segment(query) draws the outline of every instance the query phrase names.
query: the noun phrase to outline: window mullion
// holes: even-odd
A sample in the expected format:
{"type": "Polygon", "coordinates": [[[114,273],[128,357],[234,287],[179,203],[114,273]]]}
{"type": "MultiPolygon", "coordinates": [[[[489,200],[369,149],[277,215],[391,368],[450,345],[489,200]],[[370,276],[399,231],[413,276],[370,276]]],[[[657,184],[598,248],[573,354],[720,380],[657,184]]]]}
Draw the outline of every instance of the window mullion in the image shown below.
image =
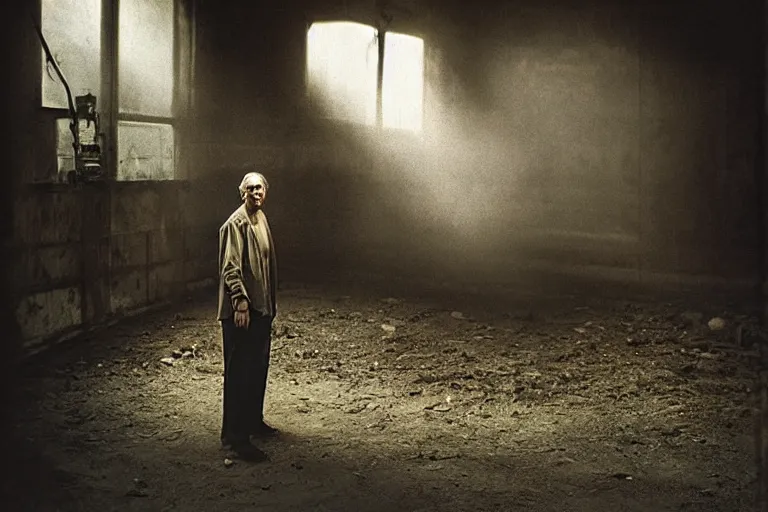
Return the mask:
{"type": "Polygon", "coordinates": [[[118,114],[117,121],[139,122],[142,123],[161,124],[170,125],[176,127],[177,123],[177,118],[171,117],[164,117],[123,112],[118,114]]]}
{"type": "Polygon", "coordinates": [[[118,104],[118,60],[119,0],[102,0],[102,70],[103,68],[101,85],[102,97],[98,99],[103,137],[102,142],[103,173],[108,177],[113,178],[117,176],[117,136],[118,104]]]}
{"type": "Polygon", "coordinates": [[[184,149],[188,143],[189,131],[188,125],[189,111],[192,100],[192,85],[194,78],[194,8],[195,0],[174,0],[174,80],[172,111],[174,130],[175,157],[174,162],[175,169],[174,173],[175,179],[185,179],[189,176],[188,161],[184,149]]]}
{"type": "Polygon", "coordinates": [[[386,31],[379,29],[378,32],[378,49],[377,76],[377,92],[376,125],[379,130],[383,127],[383,84],[384,62],[385,43],[386,37],[386,31]]]}

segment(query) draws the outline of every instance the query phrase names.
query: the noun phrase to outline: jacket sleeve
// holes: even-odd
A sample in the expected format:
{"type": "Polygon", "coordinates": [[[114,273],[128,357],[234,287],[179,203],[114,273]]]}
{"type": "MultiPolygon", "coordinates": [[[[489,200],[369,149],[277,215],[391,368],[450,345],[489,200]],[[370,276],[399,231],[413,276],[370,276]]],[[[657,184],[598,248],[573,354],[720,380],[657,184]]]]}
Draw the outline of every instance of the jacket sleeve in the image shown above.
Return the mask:
{"type": "Polygon", "coordinates": [[[267,224],[267,230],[270,247],[270,257],[269,261],[270,271],[270,291],[273,310],[273,316],[277,316],[277,290],[279,285],[278,278],[277,259],[274,241],[268,222],[267,224]]]}
{"type": "Polygon", "coordinates": [[[234,310],[238,301],[244,299],[251,303],[244,285],[243,272],[243,263],[244,241],[240,231],[234,223],[229,222],[221,228],[219,235],[220,239],[220,278],[223,282],[228,293],[234,310]]]}

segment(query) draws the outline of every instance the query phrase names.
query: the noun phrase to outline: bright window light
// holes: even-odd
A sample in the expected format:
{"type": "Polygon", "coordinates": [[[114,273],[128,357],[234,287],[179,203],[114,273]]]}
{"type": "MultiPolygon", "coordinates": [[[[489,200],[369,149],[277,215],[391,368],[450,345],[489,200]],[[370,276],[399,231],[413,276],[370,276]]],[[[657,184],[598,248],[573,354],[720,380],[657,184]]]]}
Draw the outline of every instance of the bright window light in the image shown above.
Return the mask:
{"type": "Polygon", "coordinates": [[[330,117],[373,126],[376,120],[377,93],[378,41],[373,27],[351,22],[320,22],[312,24],[307,35],[307,67],[310,92],[313,101],[327,112],[325,113],[330,117]]]}
{"type": "Polygon", "coordinates": [[[422,127],[423,115],[424,57],[424,44],[422,39],[410,35],[388,32],[385,39],[384,64],[382,94],[382,122],[384,127],[416,131],[420,131],[422,127]]]}
{"type": "MultiPolygon", "coordinates": [[[[100,101],[101,61],[101,0],[41,0],[41,30],[71,89],[73,96],[83,95],[91,91],[100,101]]],[[[47,71],[44,51],[40,49],[43,59],[42,88],[42,103],[43,107],[67,108],[68,104],[65,90],[54,70],[50,67],[50,77],[47,71]]]]}
{"type": "Polygon", "coordinates": [[[120,112],[165,117],[171,117],[174,80],[173,56],[174,38],[174,0],[119,0],[119,102],[120,112]]]}

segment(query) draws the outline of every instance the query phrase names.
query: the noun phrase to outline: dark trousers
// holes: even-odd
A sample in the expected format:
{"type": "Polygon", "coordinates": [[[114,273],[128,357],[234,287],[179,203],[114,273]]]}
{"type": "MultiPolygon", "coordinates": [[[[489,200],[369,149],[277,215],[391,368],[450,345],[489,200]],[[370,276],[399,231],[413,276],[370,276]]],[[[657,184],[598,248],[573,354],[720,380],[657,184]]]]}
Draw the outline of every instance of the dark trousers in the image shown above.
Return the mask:
{"type": "Polygon", "coordinates": [[[221,437],[223,444],[234,444],[247,442],[251,433],[255,432],[258,425],[263,419],[263,411],[270,357],[272,317],[259,315],[251,310],[250,324],[248,328],[237,327],[232,318],[222,320],[224,361],[223,418],[221,437]]]}

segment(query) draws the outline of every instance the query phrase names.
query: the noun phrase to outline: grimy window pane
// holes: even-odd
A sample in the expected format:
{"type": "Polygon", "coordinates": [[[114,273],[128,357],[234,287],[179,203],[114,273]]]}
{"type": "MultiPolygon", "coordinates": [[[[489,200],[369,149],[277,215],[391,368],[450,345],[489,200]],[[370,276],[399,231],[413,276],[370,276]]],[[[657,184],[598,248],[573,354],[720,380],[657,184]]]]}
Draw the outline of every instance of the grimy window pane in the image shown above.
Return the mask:
{"type": "Polygon", "coordinates": [[[56,119],[57,141],[57,168],[59,173],[71,171],[75,169],[73,144],[74,140],[70,127],[70,119],[66,118],[56,119]]]}
{"type": "Polygon", "coordinates": [[[323,22],[312,24],[307,35],[307,66],[310,94],[313,105],[321,109],[325,116],[363,124],[372,125],[376,120],[376,110],[378,47],[375,29],[365,25],[349,22],[323,22]]]}
{"type": "Polygon", "coordinates": [[[118,162],[117,179],[126,181],[174,179],[174,133],[172,125],[118,121],[118,162]]]}
{"type": "Polygon", "coordinates": [[[119,14],[119,112],[167,117],[172,117],[172,97],[174,82],[173,57],[174,25],[174,0],[121,0],[119,14]]]}
{"type": "Polygon", "coordinates": [[[423,114],[424,66],[424,44],[422,39],[412,36],[397,33],[387,32],[385,42],[382,94],[382,120],[383,126],[414,131],[420,131],[422,126],[423,114]]]}
{"type": "MultiPolygon", "coordinates": [[[[41,0],[41,29],[50,48],[70,86],[74,96],[92,93],[100,99],[101,63],[101,0],[41,0]]],[[[46,70],[45,54],[41,48],[43,66],[42,73],[42,105],[46,107],[59,108],[67,108],[66,90],[51,66],[50,77],[46,70]]]]}

